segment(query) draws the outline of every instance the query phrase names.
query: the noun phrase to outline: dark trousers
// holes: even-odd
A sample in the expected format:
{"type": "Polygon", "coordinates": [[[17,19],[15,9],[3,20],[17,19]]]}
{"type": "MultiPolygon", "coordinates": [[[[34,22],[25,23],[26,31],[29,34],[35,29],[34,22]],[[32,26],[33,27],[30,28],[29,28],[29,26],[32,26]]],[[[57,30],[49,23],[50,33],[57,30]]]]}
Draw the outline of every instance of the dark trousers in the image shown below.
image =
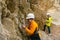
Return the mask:
{"type": "MultiPolygon", "coordinates": [[[[50,26],[47,27],[48,29],[49,35],[51,33],[50,28],[50,26]]],[[[46,26],[45,24],[44,27],[43,31],[45,31],[46,27],[46,26]]]]}
{"type": "Polygon", "coordinates": [[[31,39],[32,40],[41,40],[38,34],[36,34],[29,36],[29,39],[27,40],[31,39]]]}

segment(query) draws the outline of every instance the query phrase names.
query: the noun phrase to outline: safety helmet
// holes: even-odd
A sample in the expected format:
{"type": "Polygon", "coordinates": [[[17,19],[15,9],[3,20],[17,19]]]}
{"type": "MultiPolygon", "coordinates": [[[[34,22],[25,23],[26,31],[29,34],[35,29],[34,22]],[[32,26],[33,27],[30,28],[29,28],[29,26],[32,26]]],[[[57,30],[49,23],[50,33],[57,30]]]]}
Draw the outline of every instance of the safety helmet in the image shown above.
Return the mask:
{"type": "Polygon", "coordinates": [[[26,18],[27,19],[33,18],[34,19],[35,18],[33,13],[29,13],[26,18]]]}
{"type": "Polygon", "coordinates": [[[50,15],[50,13],[47,13],[47,15],[50,15]]]}

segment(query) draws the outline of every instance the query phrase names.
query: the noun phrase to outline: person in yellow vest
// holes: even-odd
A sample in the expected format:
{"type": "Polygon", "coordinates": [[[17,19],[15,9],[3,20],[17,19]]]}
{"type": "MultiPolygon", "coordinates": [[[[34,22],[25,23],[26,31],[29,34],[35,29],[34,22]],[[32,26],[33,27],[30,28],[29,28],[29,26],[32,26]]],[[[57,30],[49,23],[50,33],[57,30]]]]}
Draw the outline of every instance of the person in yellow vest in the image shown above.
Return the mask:
{"type": "Polygon", "coordinates": [[[43,31],[45,31],[46,27],[48,28],[48,33],[50,34],[51,33],[50,28],[52,20],[52,16],[51,18],[50,13],[47,13],[47,17],[44,27],[43,31]]]}
{"type": "Polygon", "coordinates": [[[38,29],[38,24],[34,21],[34,17],[35,18],[33,13],[29,13],[26,18],[28,20],[29,26],[27,28],[24,24],[23,27],[27,33],[28,33],[31,40],[41,40],[37,29],[38,29]]]}

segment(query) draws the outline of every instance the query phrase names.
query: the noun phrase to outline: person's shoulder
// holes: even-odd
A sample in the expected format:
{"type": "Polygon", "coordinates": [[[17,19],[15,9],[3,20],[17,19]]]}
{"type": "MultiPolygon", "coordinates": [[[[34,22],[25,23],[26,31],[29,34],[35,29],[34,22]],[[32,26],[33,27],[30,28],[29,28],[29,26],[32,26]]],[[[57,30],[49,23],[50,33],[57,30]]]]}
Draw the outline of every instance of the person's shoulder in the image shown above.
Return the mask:
{"type": "Polygon", "coordinates": [[[52,16],[48,17],[51,19],[52,19],[52,16]]]}
{"type": "Polygon", "coordinates": [[[38,26],[37,22],[35,21],[34,20],[34,25],[38,26]]]}
{"type": "Polygon", "coordinates": [[[49,17],[52,18],[52,16],[49,17]]]}
{"type": "Polygon", "coordinates": [[[38,23],[34,20],[33,19],[33,23],[37,23],[36,24],[38,23]]]}

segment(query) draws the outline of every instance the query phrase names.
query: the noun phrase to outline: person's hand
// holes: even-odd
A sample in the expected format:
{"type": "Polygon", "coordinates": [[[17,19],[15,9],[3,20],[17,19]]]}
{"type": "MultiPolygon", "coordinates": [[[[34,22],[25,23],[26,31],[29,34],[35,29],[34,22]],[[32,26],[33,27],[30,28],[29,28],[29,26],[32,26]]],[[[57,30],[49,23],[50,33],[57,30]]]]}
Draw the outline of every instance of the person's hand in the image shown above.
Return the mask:
{"type": "Polygon", "coordinates": [[[21,27],[25,29],[25,25],[21,25],[23,26],[21,27]]]}

